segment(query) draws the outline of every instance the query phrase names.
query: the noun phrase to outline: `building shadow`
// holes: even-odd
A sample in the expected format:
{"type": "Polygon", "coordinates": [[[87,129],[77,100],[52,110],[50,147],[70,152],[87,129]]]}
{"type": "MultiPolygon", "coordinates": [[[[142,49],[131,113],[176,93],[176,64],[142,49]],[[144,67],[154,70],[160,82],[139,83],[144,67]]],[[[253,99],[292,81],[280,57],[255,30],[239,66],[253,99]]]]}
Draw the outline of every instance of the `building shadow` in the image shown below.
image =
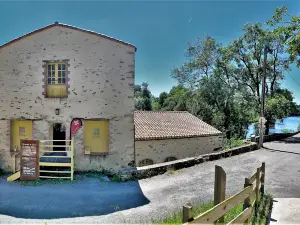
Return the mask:
{"type": "Polygon", "coordinates": [[[9,183],[4,178],[0,178],[0,214],[6,215],[18,218],[35,219],[49,219],[66,218],[104,215],[120,211],[145,205],[150,202],[144,195],[138,182],[136,181],[131,181],[118,183],[114,182],[104,182],[99,179],[93,178],[82,178],[71,183],[35,186],[22,186],[18,183],[9,183]]]}

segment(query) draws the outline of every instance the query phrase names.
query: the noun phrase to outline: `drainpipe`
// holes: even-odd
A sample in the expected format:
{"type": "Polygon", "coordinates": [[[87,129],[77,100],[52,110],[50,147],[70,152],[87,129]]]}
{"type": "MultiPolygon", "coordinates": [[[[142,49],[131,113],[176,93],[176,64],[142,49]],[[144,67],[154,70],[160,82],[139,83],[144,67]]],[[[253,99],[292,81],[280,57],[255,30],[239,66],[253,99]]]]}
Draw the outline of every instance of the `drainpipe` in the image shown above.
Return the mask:
{"type": "Polygon", "coordinates": [[[136,156],[135,142],[135,125],[133,122],[134,126],[134,132],[133,136],[134,142],[134,166],[137,167],[136,156]]]}

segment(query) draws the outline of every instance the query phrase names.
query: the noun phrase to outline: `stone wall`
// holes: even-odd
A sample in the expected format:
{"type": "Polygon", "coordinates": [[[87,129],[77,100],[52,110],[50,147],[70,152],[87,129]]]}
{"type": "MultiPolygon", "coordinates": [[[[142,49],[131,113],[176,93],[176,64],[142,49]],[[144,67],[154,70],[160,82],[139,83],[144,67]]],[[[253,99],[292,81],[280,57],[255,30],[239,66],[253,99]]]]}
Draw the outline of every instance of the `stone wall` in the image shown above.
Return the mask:
{"type": "Polygon", "coordinates": [[[0,120],[0,142],[1,140],[0,149],[0,169],[4,169],[10,171],[14,170],[13,169],[13,159],[10,152],[7,148],[7,146],[10,146],[10,121],[6,120],[0,120]]]}
{"type": "MultiPolygon", "coordinates": [[[[249,144],[243,146],[217,152],[202,155],[195,157],[189,157],[182,159],[175,160],[175,161],[159,163],[152,165],[134,168],[125,169],[120,171],[121,177],[122,175],[123,180],[133,179],[140,178],[138,179],[146,178],[154,176],[165,173],[169,170],[176,170],[188,167],[190,167],[203,162],[217,160],[223,158],[230,157],[236,155],[241,154],[252,151],[258,150],[258,144],[259,137],[256,137],[256,143],[255,141],[249,144]]],[[[264,142],[273,141],[277,141],[281,140],[285,138],[291,137],[300,132],[293,133],[276,134],[268,135],[264,135],[264,142]]]]}
{"type": "MultiPolygon", "coordinates": [[[[287,138],[299,133],[300,132],[297,132],[293,133],[278,133],[266,135],[264,135],[263,141],[266,142],[277,141],[281,140],[285,138],[287,138]]],[[[259,143],[259,136],[258,136],[251,138],[251,141],[254,142],[259,143]]]]}
{"type": "MultiPolygon", "coordinates": [[[[133,123],[134,101],[134,80],[135,48],[95,35],[89,34],[76,30],[59,26],[55,26],[0,48],[0,124],[1,136],[6,135],[10,120],[19,119],[25,119],[34,120],[34,125],[33,139],[50,139],[49,129],[53,123],[63,123],[66,127],[67,138],[69,138],[70,123],[73,118],[92,119],[109,119],[109,155],[101,157],[97,156],[83,156],[83,136],[81,131],[77,134],[76,155],[80,156],[87,168],[97,170],[101,168],[117,170],[121,168],[126,168],[134,160],[134,128],[133,123]],[[68,98],[45,98],[44,93],[44,73],[43,60],[68,60],[69,67],[68,98]],[[55,109],[60,109],[60,115],[55,115],[55,109]]],[[[1,168],[10,169],[10,144],[7,138],[0,138],[0,152],[1,168]]],[[[84,169],[81,163],[77,163],[77,169],[84,169]]]]}
{"type": "Polygon", "coordinates": [[[257,143],[252,143],[247,145],[217,152],[189,158],[181,159],[169,162],[160,163],[153,165],[146,166],[128,169],[121,170],[120,173],[123,180],[137,179],[141,179],[150,177],[165,173],[169,170],[176,170],[193,166],[207,161],[211,161],[236,155],[256,150],[258,149],[257,143]]]}
{"type": "Polygon", "coordinates": [[[139,166],[140,161],[144,159],[150,159],[154,161],[154,163],[160,163],[165,162],[166,158],[171,157],[175,157],[176,159],[180,159],[189,157],[193,157],[205,154],[210,153],[217,149],[220,150],[223,146],[223,136],[210,136],[208,137],[187,138],[177,139],[151,140],[143,141],[136,141],[135,144],[136,165],[139,166]]]}

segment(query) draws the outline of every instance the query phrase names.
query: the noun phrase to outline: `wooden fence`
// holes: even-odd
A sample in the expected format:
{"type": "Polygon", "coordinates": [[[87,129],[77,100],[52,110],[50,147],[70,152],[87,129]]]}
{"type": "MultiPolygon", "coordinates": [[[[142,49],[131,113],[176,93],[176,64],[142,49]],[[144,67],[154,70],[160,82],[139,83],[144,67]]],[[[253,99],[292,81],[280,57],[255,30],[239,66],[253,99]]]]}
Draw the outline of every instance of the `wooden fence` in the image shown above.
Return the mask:
{"type": "Polygon", "coordinates": [[[214,207],[207,211],[195,217],[192,216],[192,205],[188,203],[187,205],[183,206],[183,224],[211,224],[216,223],[224,224],[224,215],[237,205],[244,201],[243,207],[243,211],[227,224],[250,224],[252,214],[257,208],[260,198],[264,193],[265,169],[265,163],[262,163],[262,166],[257,169],[256,173],[249,178],[245,178],[244,190],[243,189],[234,195],[230,197],[225,200],[226,184],[226,174],[222,168],[223,167],[216,166],[215,178],[214,199],[214,207]],[[255,199],[251,205],[251,198],[255,198],[255,199]]]}
{"type": "Polygon", "coordinates": [[[44,175],[39,175],[40,178],[52,178],[69,179],[73,180],[74,168],[74,139],[70,140],[40,140],[40,159],[39,166],[56,168],[63,167],[68,167],[71,169],[67,171],[65,170],[53,170],[44,169],[39,171],[40,173],[53,174],[69,174],[64,176],[44,175]],[[68,159],[67,162],[43,162],[42,163],[41,158],[49,158],[64,159],[68,159]],[[53,142],[65,142],[65,145],[53,145],[53,142]],[[57,148],[61,148],[65,149],[61,151],[55,151],[52,149],[56,147],[57,148]],[[57,155],[54,153],[65,153],[65,155],[63,156],[57,155]],[[48,153],[49,154],[44,154],[44,153],[48,153]]]}

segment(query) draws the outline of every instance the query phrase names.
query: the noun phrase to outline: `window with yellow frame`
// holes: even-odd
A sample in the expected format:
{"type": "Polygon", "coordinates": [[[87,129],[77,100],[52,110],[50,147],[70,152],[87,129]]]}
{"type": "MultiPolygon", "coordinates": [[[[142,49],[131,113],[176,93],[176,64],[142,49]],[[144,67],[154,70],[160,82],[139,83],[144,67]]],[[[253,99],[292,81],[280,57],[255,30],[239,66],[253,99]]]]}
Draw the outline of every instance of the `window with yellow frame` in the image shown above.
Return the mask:
{"type": "Polygon", "coordinates": [[[47,81],[46,79],[47,85],[47,97],[66,97],[67,95],[67,82],[66,75],[67,77],[66,63],[62,62],[56,62],[54,63],[47,63],[46,67],[47,69],[46,73],[47,75],[47,81]]]}

